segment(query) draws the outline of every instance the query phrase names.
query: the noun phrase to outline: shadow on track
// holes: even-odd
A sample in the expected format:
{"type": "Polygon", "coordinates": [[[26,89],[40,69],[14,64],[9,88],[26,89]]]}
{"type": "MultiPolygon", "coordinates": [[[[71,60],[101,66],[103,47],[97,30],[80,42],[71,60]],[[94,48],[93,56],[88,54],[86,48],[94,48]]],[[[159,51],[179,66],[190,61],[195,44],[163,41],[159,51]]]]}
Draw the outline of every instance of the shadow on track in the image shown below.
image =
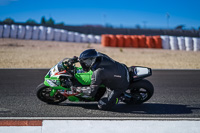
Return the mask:
{"type": "MultiPolygon", "coordinates": [[[[170,104],[153,103],[146,103],[139,105],[134,105],[120,104],[116,105],[111,111],[108,112],[126,113],[141,114],[190,114],[194,112],[191,110],[200,110],[200,108],[189,107],[189,105],[170,104]]],[[[88,104],[86,103],[62,103],[58,105],[61,106],[72,106],[81,107],[86,109],[95,110],[100,110],[97,108],[97,104],[93,103],[88,104]]]]}
{"type": "Polygon", "coordinates": [[[125,113],[129,113],[146,114],[190,114],[194,112],[192,110],[196,109],[200,109],[200,108],[196,108],[190,107],[187,105],[170,104],[151,103],[143,103],[145,104],[137,105],[127,105],[123,104],[119,105],[114,108],[113,112],[125,113]]]}

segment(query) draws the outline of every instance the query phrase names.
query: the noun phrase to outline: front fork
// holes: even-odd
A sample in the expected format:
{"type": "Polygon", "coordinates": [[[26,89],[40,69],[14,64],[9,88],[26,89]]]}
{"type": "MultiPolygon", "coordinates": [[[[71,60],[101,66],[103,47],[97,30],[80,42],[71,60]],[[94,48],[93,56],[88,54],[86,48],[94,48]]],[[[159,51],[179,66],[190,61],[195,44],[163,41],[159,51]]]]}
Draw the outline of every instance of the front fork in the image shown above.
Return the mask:
{"type": "Polygon", "coordinates": [[[56,91],[57,90],[52,88],[51,93],[50,91],[50,96],[53,97],[55,95],[56,91]]]}

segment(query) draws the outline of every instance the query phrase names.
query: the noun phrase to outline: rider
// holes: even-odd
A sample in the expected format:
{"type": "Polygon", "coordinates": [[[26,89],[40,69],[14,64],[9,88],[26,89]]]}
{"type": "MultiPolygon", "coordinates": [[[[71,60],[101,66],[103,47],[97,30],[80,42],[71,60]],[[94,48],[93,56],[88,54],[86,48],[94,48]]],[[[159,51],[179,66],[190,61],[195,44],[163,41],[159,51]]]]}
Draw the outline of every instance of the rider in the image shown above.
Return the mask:
{"type": "Polygon", "coordinates": [[[97,53],[95,49],[89,49],[82,52],[79,57],[80,63],[84,71],[88,71],[92,69],[93,73],[91,80],[91,86],[87,88],[87,92],[86,90],[80,90],[81,92],[86,94],[87,95],[94,97],[101,84],[105,85],[108,89],[107,88],[106,92],[103,97],[99,100],[98,104],[98,108],[100,109],[107,110],[111,109],[114,105],[118,103],[118,97],[128,88],[129,84],[129,74],[128,69],[125,65],[118,62],[112,59],[106,55],[102,53],[98,52],[97,53]]]}

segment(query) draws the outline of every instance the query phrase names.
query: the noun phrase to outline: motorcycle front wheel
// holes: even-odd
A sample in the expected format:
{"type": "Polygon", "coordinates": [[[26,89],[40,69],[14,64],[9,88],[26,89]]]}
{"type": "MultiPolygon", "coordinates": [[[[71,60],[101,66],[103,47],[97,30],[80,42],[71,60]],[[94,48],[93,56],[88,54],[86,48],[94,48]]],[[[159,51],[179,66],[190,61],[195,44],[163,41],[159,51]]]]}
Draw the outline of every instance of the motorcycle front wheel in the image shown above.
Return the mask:
{"type": "Polygon", "coordinates": [[[36,89],[37,93],[36,94],[38,98],[39,99],[44,102],[48,103],[49,104],[57,104],[62,102],[66,100],[67,98],[61,94],[60,93],[56,93],[52,98],[50,95],[50,91],[51,93],[52,88],[49,87],[44,85],[42,82],[36,89]]]}
{"type": "Polygon", "coordinates": [[[131,84],[129,88],[124,94],[125,98],[123,102],[125,102],[127,104],[141,104],[145,102],[151,98],[154,92],[154,88],[152,84],[147,80],[143,80],[145,79],[138,81],[131,84]]]}

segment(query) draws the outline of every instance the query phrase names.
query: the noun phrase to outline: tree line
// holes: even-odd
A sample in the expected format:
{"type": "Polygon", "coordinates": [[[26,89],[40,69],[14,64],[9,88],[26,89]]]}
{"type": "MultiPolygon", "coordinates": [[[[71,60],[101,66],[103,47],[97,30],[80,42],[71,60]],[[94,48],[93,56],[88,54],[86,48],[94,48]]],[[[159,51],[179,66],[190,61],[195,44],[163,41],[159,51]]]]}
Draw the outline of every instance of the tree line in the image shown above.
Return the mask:
{"type": "MultiPolygon", "coordinates": [[[[38,23],[34,20],[33,19],[29,19],[24,23],[27,24],[34,24],[32,25],[37,24],[39,24],[49,26],[55,26],[53,25],[60,26],[65,26],[65,23],[64,22],[56,23],[55,22],[55,21],[51,16],[47,21],[44,15],[41,19],[40,23],[38,23]]],[[[11,24],[15,23],[14,19],[10,18],[6,18],[6,19],[2,21],[5,23],[11,24]]],[[[180,30],[184,30],[186,26],[184,25],[178,25],[173,29],[180,30]]],[[[110,24],[106,24],[105,28],[106,27],[108,28],[112,28],[114,27],[110,24]]],[[[142,29],[140,25],[136,25],[135,28],[138,29],[142,29]]],[[[192,27],[192,30],[194,30],[196,29],[192,27]]],[[[200,27],[197,29],[200,30],[200,27]]],[[[120,28],[122,28],[121,25],[120,28]]]]}
{"type": "MultiPolygon", "coordinates": [[[[51,17],[47,20],[44,15],[41,19],[40,23],[38,23],[33,19],[29,19],[24,23],[27,24],[39,24],[49,26],[54,26],[55,25],[62,26],[66,25],[63,23],[65,22],[55,23],[55,20],[52,18],[51,17]]],[[[11,24],[15,23],[14,19],[10,18],[6,18],[6,19],[2,21],[2,22],[6,23],[11,24]]]]}

